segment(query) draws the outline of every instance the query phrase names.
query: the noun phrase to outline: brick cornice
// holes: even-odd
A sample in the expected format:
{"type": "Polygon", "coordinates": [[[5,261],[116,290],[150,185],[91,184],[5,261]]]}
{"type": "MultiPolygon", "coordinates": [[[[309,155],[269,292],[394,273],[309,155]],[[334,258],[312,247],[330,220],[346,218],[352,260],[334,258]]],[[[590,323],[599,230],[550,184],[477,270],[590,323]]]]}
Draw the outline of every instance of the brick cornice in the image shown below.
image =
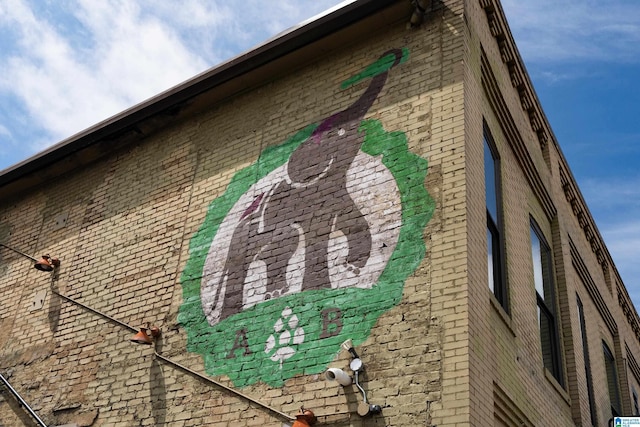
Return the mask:
{"type": "MultiPolygon", "coordinates": [[[[499,0],[479,0],[479,4],[485,12],[489,29],[497,44],[502,61],[507,68],[512,86],[517,92],[522,109],[528,118],[532,131],[537,137],[540,147],[544,150],[551,141],[559,156],[559,170],[562,188],[583,232],[605,275],[610,275],[610,268],[619,282],[616,287],[618,303],[640,342],[640,318],[620,278],[617,270],[583,198],[540,104],[532,84],[507,23],[505,15],[499,0]]],[[[489,94],[495,94],[490,99],[493,108],[502,108],[497,83],[488,84],[487,76],[493,75],[483,52],[482,64],[483,70],[483,85],[489,94]]],[[[537,196],[541,201],[548,217],[551,213],[550,206],[545,206],[544,192],[532,185],[537,196]]],[[[519,159],[521,165],[528,160],[526,155],[521,155],[519,159]]],[[[526,175],[529,181],[538,184],[535,176],[526,175]]],[[[516,126],[511,136],[519,136],[516,126]]],[[[527,174],[529,166],[523,168],[527,174]]],[[[516,143],[513,147],[519,147],[516,143]]]]}
{"type": "Polygon", "coordinates": [[[549,220],[555,218],[557,210],[549,193],[546,188],[540,175],[522,137],[506,103],[501,93],[497,82],[485,53],[482,50],[481,62],[482,85],[491,106],[497,117],[508,142],[514,153],[521,168],[531,187],[541,204],[549,220]]]}
{"type": "Polygon", "coordinates": [[[577,219],[586,239],[589,243],[593,252],[596,256],[598,262],[601,266],[604,273],[608,275],[609,263],[606,254],[606,248],[598,232],[594,221],[590,214],[574,180],[571,178],[565,165],[559,163],[559,172],[562,188],[566,199],[569,203],[575,216],[577,219]]]}
{"type": "MultiPolygon", "coordinates": [[[[562,186],[565,196],[571,207],[574,214],[577,219],[586,239],[589,243],[605,276],[609,274],[610,256],[593,220],[579,191],[574,181],[569,176],[562,163],[559,166],[559,172],[562,186]]],[[[622,281],[616,281],[616,292],[618,303],[631,329],[634,333],[639,343],[640,341],[640,318],[624,286],[620,284],[622,281]]],[[[573,259],[573,251],[578,252],[571,241],[572,257],[573,259]]]]}
{"type": "Polygon", "coordinates": [[[639,343],[640,341],[640,320],[636,311],[634,307],[629,298],[628,294],[618,285],[616,285],[616,289],[618,298],[618,302],[621,309],[630,327],[634,333],[639,343]]]}
{"type": "Polygon", "coordinates": [[[503,11],[499,2],[495,0],[480,0],[480,4],[486,14],[490,30],[498,45],[502,61],[507,67],[512,85],[518,93],[521,106],[528,118],[532,130],[537,137],[540,146],[544,149],[550,141],[557,145],[543,110],[537,101],[537,97],[511,34],[503,11]]]}
{"type": "Polygon", "coordinates": [[[618,328],[614,318],[590,274],[586,265],[582,259],[575,245],[569,236],[569,242],[572,265],[583,283],[586,290],[612,335],[616,335],[618,331],[618,328]]]}
{"type": "Polygon", "coordinates": [[[640,382],[640,367],[632,352],[626,343],[625,342],[625,347],[627,362],[628,360],[628,365],[631,371],[637,382],[640,382]]]}

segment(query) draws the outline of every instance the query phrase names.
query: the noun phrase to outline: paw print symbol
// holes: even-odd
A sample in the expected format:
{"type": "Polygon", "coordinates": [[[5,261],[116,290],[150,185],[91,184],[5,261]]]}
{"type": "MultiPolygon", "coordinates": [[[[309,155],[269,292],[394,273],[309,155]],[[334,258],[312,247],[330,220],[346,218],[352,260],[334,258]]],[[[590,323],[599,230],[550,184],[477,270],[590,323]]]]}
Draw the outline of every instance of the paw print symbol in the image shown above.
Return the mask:
{"type": "Polygon", "coordinates": [[[280,317],[274,325],[274,334],[270,335],[265,346],[265,353],[270,356],[271,361],[280,362],[280,369],[282,369],[283,362],[293,356],[296,351],[291,345],[296,345],[301,344],[304,340],[304,328],[298,327],[299,319],[288,306],[282,312],[280,317]]]}

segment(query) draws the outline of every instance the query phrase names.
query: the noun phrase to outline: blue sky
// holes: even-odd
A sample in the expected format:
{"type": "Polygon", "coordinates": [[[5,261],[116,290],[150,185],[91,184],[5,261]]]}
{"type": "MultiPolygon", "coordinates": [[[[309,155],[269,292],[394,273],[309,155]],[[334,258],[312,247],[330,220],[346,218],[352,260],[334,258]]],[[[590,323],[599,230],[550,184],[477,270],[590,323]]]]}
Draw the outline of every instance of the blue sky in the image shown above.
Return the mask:
{"type": "MultiPolygon", "coordinates": [[[[76,133],[261,43],[278,33],[342,2],[335,0],[270,0],[267,8],[264,1],[183,0],[179,2],[154,0],[1,0],[0,8],[0,170],[7,168],[67,138],[76,133]]],[[[637,117],[640,110],[640,2],[636,0],[610,0],[606,2],[591,0],[502,0],[513,33],[548,119],[624,281],[636,305],[640,306],[640,176],[640,121],[637,117]]]]}

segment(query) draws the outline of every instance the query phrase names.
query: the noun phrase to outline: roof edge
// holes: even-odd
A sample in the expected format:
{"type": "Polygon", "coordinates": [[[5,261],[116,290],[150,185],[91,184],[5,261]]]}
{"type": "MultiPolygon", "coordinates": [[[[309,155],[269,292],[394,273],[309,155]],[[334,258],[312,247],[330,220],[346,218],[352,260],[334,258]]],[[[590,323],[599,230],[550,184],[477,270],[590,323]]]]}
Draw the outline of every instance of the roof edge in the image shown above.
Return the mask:
{"type": "Polygon", "coordinates": [[[102,141],[113,138],[145,120],[173,109],[201,94],[297,50],[394,4],[398,0],[356,0],[330,9],[279,34],[259,45],[159,94],[131,107],[72,136],[31,157],[0,171],[0,189],[54,164],[76,153],[102,141]]]}

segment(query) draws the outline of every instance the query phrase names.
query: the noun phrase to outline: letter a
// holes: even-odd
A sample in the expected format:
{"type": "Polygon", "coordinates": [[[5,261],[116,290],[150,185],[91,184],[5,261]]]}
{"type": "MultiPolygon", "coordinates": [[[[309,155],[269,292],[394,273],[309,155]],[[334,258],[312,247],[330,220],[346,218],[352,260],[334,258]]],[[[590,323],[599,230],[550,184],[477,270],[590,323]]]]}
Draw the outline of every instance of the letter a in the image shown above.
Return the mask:
{"type": "Polygon", "coordinates": [[[236,332],[236,337],[232,348],[226,357],[228,359],[232,359],[236,357],[236,350],[243,349],[243,357],[251,353],[249,347],[248,340],[246,334],[247,333],[246,329],[241,329],[236,332]]]}

